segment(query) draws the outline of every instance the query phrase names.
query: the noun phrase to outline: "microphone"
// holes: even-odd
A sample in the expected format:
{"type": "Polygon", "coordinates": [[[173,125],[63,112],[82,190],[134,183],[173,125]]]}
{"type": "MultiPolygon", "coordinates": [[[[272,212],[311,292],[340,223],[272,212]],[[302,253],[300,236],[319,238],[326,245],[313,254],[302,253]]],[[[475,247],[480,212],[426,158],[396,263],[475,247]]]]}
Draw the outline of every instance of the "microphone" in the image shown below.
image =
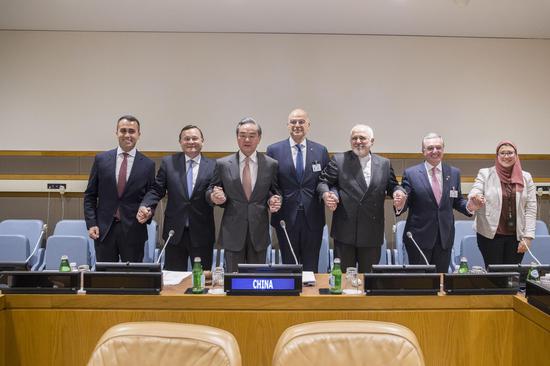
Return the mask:
{"type": "Polygon", "coordinates": [[[286,229],[286,224],[284,220],[280,220],[280,225],[284,232],[288,243],[292,254],[296,265],[298,265],[299,264],[296,256],[294,251],[290,240],[286,229]]]}
{"type": "Polygon", "coordinates": [[[541,265],[541,263],[535,255],[531,252],[530,248],[526,245],[525,245],[528,251],[532,258],[536,261],[538,265],[541,265]]]}
{"type": "Polygon", "coordinates": [[[33,251],[30,255],[30,256],[24,261],[28,263],[29,260],[33,257],[40,246],[41,241],[43,237],[47,230],[47,224],[44,224],[42,227],[41,232],[33,251]]]}
{"type": "Polygon", "coordinates": [[[175,233],[175,231],[170,229],[168,237],[160,253],[158,258],[157,259],[156,263],[159,264],[161,260],[167,246],[171,239],[175,233]]]}
{"type": "Polygon", "coordinates": [[[426,265],[430,265],[426,257],[413,237],[412,233],[409,230],[408,232],[407,230],[406,235],[414,244],[419,252],[422,256],[426,264],[426,265]]]}

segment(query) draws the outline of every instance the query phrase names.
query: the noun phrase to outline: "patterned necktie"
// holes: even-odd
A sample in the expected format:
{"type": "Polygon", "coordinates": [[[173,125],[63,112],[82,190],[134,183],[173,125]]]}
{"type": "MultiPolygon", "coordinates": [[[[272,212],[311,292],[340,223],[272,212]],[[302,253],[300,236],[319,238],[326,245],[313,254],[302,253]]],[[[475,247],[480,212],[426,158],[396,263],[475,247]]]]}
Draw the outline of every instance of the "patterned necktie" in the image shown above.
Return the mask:
{"type": "MultiPolygon", "coordinates": [[[[129,154],[125,152],[123,152],[123,160],[120,166],[117,183],[117,188],[118,198],[121,198],[124,192],[126,184],[128,159],[129,154]]],[[[120,212],[118,207],[115,214],[116,219],[120,220],[120,212]]]]}
{"type": "Polygon", "coordinates": [[[242,178],[242,184],[245,195],[248,201],[250,199],[252,191],[252,185],[250,168],[249,163],[250,158],[246,156],[245,161],[245,165],[243,169],[242,178]]]}
{"type": "Polygon", "coordinates": [[[303,178],[304,171],[303,156],[301,146],[301,144],[296,144],[297,153],[296,160],[296,173],[298,181],[299,182],[301,182],[303,178]]]}
{"type": "Polygon", "coordinates": [[[190,160],[188,161],[187,178],[187,186],[188,198],[191,198],[193,190],[193,172],[194,160],[190,160]]]}
{"type": "Polygon", "coordinates": [[[433,167],[431,170],[431,175],[432,179],[431,180],[431,184],[434,196],[438,205],[440,204],[442,194],[440,185],[437,176],[436,171],[437,167],[433,167]]]}

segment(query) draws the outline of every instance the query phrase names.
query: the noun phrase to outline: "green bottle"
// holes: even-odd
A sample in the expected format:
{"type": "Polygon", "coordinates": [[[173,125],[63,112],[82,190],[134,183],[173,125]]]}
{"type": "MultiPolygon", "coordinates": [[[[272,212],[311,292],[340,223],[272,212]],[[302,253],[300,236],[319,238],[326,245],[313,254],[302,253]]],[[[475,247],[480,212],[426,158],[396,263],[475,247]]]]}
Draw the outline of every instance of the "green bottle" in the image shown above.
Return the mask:
{"type": "Polygon", "coordinates": [[[195,257],[193,266],[192,271],[192,286],[193,284],[192,291],[194,293],[202,293],[204,289],[204,283],[205,279],[200,257],[195,257]]]}
{"type": "Polygon", "coordinates": [[[342,277],[341,262],[339,258],[335,258],[333,264],[333,268],[330,275],[329,282],[329,292],[333,294],[341,294],[342,292],[342,277]]]}
{"type": "Polygon", "coordinates": [[[527,280],[535,281],[539,281],[540,280],[540,276],[539,272],[537,268],[537,264],[533,262],[531,262],[531,265],[528,273],[527,280]]]}
{"type": "Polygon", "coordinates": [[[71,268],[69,262],[68,257],[67,255],[63,255],[62,257],[61,255],[61,260],[59,268],[60,273],[61,272],[71,272],[71,268]]]}
{"type": "Polygon", "coordinates": [[[462,274],[467,273],[469,272],[469,268],[467,258],[465,257],[461,257],[458,273],[462,274]]]}

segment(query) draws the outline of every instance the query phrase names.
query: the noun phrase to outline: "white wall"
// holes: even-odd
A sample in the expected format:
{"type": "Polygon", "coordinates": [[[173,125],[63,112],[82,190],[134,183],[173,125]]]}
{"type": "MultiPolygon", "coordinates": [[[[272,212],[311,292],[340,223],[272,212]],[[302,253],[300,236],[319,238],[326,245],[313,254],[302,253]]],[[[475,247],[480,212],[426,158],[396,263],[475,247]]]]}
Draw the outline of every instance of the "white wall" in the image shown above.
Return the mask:
{"type": "Polygon", "coordinates": [[[117,33],[0,31],[0,150],[101,150],[115,146],[114,132],[116,117],[128,113],[136,115],[142,122],[141,150],[178,151],[177,135],[183,124],[196,123],[202,127],[206,136],[205,151],[235,151],[234,126],[244,116],[254,116],[264,128],[261,151],[271,142],[286,136],[286,117],[292,108],[302,106],[310,112],[312,123],[311,137],[325,144],[332,151],[347,150],[349,129],[354,123],[365,122],[374,126],[376,141],[375,150],[379,152],[418,152],[421,136],[434,129],[446,138],[448,153],[492,153],[498,139],[511,138],[517,142],[522,153],[550,153],[550,40],[527,40],[426,37],[242,34],[117,33]]]}

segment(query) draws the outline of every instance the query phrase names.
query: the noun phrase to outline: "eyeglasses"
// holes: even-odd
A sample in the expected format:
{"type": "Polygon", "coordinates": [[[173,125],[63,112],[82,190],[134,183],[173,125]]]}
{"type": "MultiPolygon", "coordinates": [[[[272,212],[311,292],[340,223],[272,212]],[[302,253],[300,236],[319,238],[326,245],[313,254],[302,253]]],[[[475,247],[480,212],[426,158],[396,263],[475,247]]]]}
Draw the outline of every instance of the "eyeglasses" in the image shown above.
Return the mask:
{"type": "Polygon", "coordinates": [[[302,125],[306,124],[306,120],[302,119],[296,119],[292,120],[289,120],[289,124],[294,125],[299,124],[297,125],[302,125]]]}
{"type": "Polygon", "coordinates": [[[498,153],[499,156],[504,157],[510,157],[515,155],[515,152],[513,151],[502,151],[498,153]]]}
{"type": "Polygon", "coordinates": [[[441,151],[443,150],[443,146],[441,145],[430,145],[425,148],[426,150],[431,152],[436,150],[441,151]]]}

